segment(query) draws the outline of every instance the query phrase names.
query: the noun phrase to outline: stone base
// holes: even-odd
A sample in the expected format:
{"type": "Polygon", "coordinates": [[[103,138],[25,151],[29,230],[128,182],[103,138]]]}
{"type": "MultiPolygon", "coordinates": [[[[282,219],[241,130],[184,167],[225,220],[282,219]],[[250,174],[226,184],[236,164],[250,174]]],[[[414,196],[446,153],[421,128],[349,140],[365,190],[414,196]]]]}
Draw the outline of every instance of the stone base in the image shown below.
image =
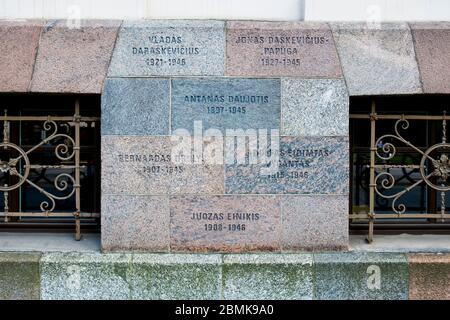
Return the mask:
{"type": "Polygon", "coordinates": [[[397,300],[412,299],[449,299],[450,277],[450,254],[415,254],[342,252],[338,253],[252,254],[142,254],[132,253],[112,254],[90,253],[27,253],[1,252],[0,257],[0,299],[7,299],[222,299],[393,299],[397,300]]]}

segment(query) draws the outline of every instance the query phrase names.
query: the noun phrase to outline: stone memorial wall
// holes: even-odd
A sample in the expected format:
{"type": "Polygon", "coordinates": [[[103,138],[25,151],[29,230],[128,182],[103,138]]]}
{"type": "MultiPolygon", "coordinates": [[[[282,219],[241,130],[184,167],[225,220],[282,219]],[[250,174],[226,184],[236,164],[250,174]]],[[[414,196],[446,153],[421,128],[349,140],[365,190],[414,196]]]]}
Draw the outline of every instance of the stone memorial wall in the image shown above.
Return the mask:
{"type": "Polygon", "coordinates": [[[194,20],[90,21],[83,21],[80,28],[72,28],[62,21],[0,21],[0,38],[6,45],[0,47],[0,92],[31,92],[101,94],[101,190],[102,248],[106,251],[136,250],[154,252],[222,252],[328,250],[345,250],[348,244],[349,162],[349,96],[437,93],[450,94],[448,67],[450,28],[448,23],[384,23],[377,27],[359,23],[277,22],[194,20]]]}
{"type": "Polygon", "coordinates": [[[190,21],[148,21],[144,22],[124,22],[119,32],[104,88],[102,99],[102,245],[105,250],[131,249],[157,251],[273,251],[307,249],[344,249],[348,240],[347,220],[348,202],[348,95],[331,29],[324,23],[289,23],[190,21]],[[185,161],[177,161],[174,151],[184,138],[185,161]]]}

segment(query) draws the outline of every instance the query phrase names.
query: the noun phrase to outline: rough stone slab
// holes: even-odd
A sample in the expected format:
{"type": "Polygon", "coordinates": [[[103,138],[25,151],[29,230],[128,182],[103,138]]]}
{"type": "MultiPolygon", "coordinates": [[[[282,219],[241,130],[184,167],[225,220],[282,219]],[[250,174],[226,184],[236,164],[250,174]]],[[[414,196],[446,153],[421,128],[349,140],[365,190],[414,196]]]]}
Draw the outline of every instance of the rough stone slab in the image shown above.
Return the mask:
{"type": "Polygon", "coordinates": [[[227,25],[227,63],[226,74],[234,76],[290,76],[313,77],[341,77],[342,73],[331,31],[327,24],[319,22],[259,22],[229,21],[227,25]]]}
{"type": "Polygon", "coordinates": [[[312,255],[306,254],[243,254],[239,255],[224,255],[223,274],[223,291],[224,299],[231,299],[240,300],[244,299],[263,300],[270,300],[281,299],[285,300],[296,299],[312,300],[313,296],[313,270],[312,255]]]}
{"type": "Polygon", "coordinates": [[[275,251],[280,249],[281,220],[279,199],[274,196],[221,196],[172,196],[170,202],[170,218],[171,250],[196,251],[214,251],[235,252],[240,251],[245,252],[257,250],[268,250],[275,251]]]}
{"type": "Polygon", "coordinates": [[[171,194],[221,194],[224,190],[224,182],[223,165],[199,163],[179,163],[175,158],[171,156],[172,148],[177,142],[171,142],[171,138],[167,136],[103,136],[101,141],[102,173],[102,194],[166,195],[171,194]]]}
{"type": "Polygon", "coordinates": [[[83,300],[130,299],[129,275],[130,269],[131,255],[127,254],[72,253],[48,253],[43,255],[41,262],[41,298],[44,300],[83,300]]]}
{"type": "Polygon", "coordinates": [[[104,89],[102,96],[102,135],[108,134],[127,135],[165,135],[169,134],[170,94],[170,84],[168,79],[148,78],[106,78],[104,89]]]}
{"type": "Polygon", "coordinates": [[[282,117],[281,124],[281,135],[307,136],[343,136],[348,135],[349,103],[349,98],[344,80],[342,79],[310,79],[284,78],[281,82],[281,113],[282,117]]]}
{"type": "Polygon", "coordinates": [[[414,300],[450,300],[450,254],[408,254],[409,270],[409,299],[414,300]]]}
{"type": "Polygon", "coordinates": [[[149,20],[145,21],[124,21],[120,31],[117,43],[115,48],[108,75],[120,77],[124,76],[181,75],[223,75],[225,60],[225,27],[223,21],[203,20],[149,20]]]}
{"type": "Polygon", "coordinates": [[[386,253],[363,253],[347,252],[345,253],[332,253],[314,254],[316,299],[323,300],[347,300],[351,299],[370,300],[401,300],[408,299],[408,265],[406,257],[402,254],[386,253]]]}
{"type": "Polygon", "coordinates": [[[363,23],[331,23],[334,37],[342,65],[344,75],[350,95],[372,95],[421,93],[422,92],[411,32],[407,23],[383,23],[378,27],[373,27],[363,23]]]}
{"type": "Polygon", "coordinates": [[[34,64],[40,36],[44,22],[36,20],[20,20],[14,21],[0,20],[0,91],[7,92],[28,92],[32,76],[34,64]]]}
{"type": "Polygon", "coordinates": [[[132,299],[167,300],[177,299],[182,300],[196,300],[211,299],[216,300],[221,298],[221,288],[222,284],[221,271],[221,255],[213,255],[175,254],[133,254],[133,267],[131,275],[132,299]]]}
{"type": "Polygon", "coordinates": [[[168,251],[169,247],[169,201],[168,197],[162,196],[139,196],[117,195],[102,195],[101,235],[102,249],[108,251],[130,250],[149,251],[168,251]]]}
{"type": "Polygon", "coordinates": [[[23,253],[11,252],[0,252],[0,300],[38,300],[40,297],[40,277],[39,262],[41,255],[40,253],[22,252],[23,253]]]}
{"type": "Polygon", "coordinates": [[[415,23],[411,24],[415,47],[416,54],[424,92],[427,93],[450,93],[450,22],[441,22],[439,23],[415,23]]]}
{"type": "Polygon", "coordinates": [[[312,250],[316,251],[339,250],[343,250],[347,249],[349,240],[348,232],[348,196],[296,195],[291,195],[287,196],[283,196],[281,201],[282,215],[282,250],[312,250]]]}
{"type": "Polygon", "coordinates": [[[172,130],[179,129],[186,129],[193,133],[194,121],[200,121],[204,130],[211,129],[220,129],[224,134],[226,129],[280,129],[280,79],[250,79],[228,78],[180,78],[172,80],[172,130]]]}
{"type": "Polygon", "coordinates": [[[118,20],[82,20],[80,24],[81,28],[73,28],[70,21],[63,20],[49,21],[44,28],[40,39],[39,48],[36,60],[36,64],[32,80],[31,91],[38,92],[77,93],[101,93],[120,23],[118,20]]]}
{"type": "Polygon", "coordinates": [[[310,137],[306,138],[296,137],[280,137],[280,151],[272,151],[272,155],[279,154],[279,162],[278,171],[272,174],[266,174],[260,170],[266,164],[249,164],[249,160],[244,164],[226,164],[225,193],[271,193],[328,194],[348,194],[348,137],[310,137]]]}

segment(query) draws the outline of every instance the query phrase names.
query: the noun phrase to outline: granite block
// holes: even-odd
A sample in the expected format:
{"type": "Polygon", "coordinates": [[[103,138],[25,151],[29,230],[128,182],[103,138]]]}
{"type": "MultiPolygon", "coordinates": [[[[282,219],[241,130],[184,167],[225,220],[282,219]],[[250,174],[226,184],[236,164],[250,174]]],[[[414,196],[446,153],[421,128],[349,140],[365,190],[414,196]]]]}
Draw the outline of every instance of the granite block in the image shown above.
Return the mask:
{"type": "Polygon", "coordinates": [[[340,79],[310,79],[284,78],[281,82],[281,135],[308,136],[343,136],[348,135],[349,111],[349,98],[344,80],[340,79]]]}
{"type": "Polygon", "coordinates": [[[223,291],[224,299],[243,300],[243,299],[260,300],[275,300],[279,299],[286,300],[297,299],[310,300],[313,298],[313,270],[312,255],[306,254],[242,254],[240,255],[224,255],[223,272],[223,291]]]}
{"type": "Polygon", "coordinates": [[[165,135],[169,134],[170,95],[170,84],[168,79],[148,78],[106,78],[104,89],[102,96],[102,110],[101,127],[102,135],[114,134],[119,135],[165,135]]]}
{"type": "Polygon", "coordinates": [[[450,22],[430,23],[412,23],[411,27],[414,40],[415,50],[422,82],[424,93],[450,93],[450,22]]]}
{"type": "Polygon", "coordinates": [[[224,192],[224,170],[222,164],[207,164],[203,162],[195,163],[186,157],[189,161],[184,161],[182,156],[179,160],[176,147],[179,143],[166,136],[102,136],[101,142],[102,172],[102,194],[155,195],[180,194],[219,194],[224,192]]]}
{"type": "Polygon", "coordinates": [[[72,93],[101,93],[120,23],[118,20],[82,20],[79,28],[74,28],[65,20],[49,21],[44,28],[40,39],[38,52],[30,91],[39,92],[72,93]]]}
{"type": "Polygon", "coordinates": [[[129,275],[130,269],[131,255],[127,254],[73,253],[48,253],[44,254],[41,260],[41,299],[46,300],[112,300],[130,299],[129,275]]]}
{"type": "Polygon", "coordinates": [[[0,300],[38,300],[40,297],[40,278],[39,261],[41,257],[41,253],[21,252],[0,252],[0,300]]]}
{"type": "Polygon", "coordinates": [[[223,75],[225,61],[225,32],[224,22],[209,20],[142,20],[140,21],[124,21],[120,31],[109,70],[108,75],[120,77],[124,76],[181,75],[223,75]]]}
{"type": "Polygon", "coordinates": [[[352,299],[365,300],[404,300],[408,299],[408,265],[406,257],[402,254],[386,253],[374,253],[346,252],[344,253],[321,253],[314,254],[316,299],[323,300],[348,300],[352,299]]]}
{"type": "Polygon", "coordinates": [[[285,22],[229,21],[227,25],[227,49],[226,74],[233,76],[289,76],[312,77],[328,77],[332,78],[341,77],[342,73],[331,30],[326,23],[316,22],[285,22]]]}
{"type": "Polygon", "coordinates": [[[278,251],[280,247],[281,220],[279,199],[274,196],[234,196],[218,195],[216,196],[172,196],[170,202],[170,236],[171,250],[186,251],[207,251],[242,252],[260,250],[278,251]]]}
{"type": "Polygon", "coordinates": [[[409,270],[409,299],[414,300],[450,300],[450,254],[408,254],[409,270]]]}
{"type": "Polygon", "coordinates": [[[221,293],[221,259],[220,255],[213,255],[175,254],[133,254],[133,267],[131,275],[132,299],[141,300],[157,300],[161,299],[168,300],[216,300],[220,299],[221,293]]]}
{"type": "Polygon", "coordinates": [[[203,130],[212,129],[220,129],[224,134],[226,129],[280,129],[280,79],[249,79],[227,78],[181,78],[172,80],[172,130],[179,129],[186,129],[192,134],[194,130],[194,121],[201,121],[203,130]]]}
{"type": "Polygon", "coordinates": [[[376,95],[421,93],[422,92],[411,32],[408,23],[382,23],[379,27],[375,28],[364,23],[331,23],[332,28],[348,89],[350,95],[376,95]]]}
{"type": "Polygon", "coordinates": [[[348,219],[348,196],[316,195],[291,195],[287,196],[283,196],[281,201],[282,219],[282,250],[312,250],[316,251],[339,250],[343,250],[347,249],[349,240],[348,219]]]}
{"type": "Polygon", "coordinates": [[[0,92],[28,92],[32,76],[39,39],[44,23],[43,21],[33,20],[20,20],[14,21],[0,20],[0,92]]]}
{"type": "Polygon", "coordinates": [[[272,156],[268,165],[262,160],[257,164],[252,164],[248,161],[240,164],[237,160],[232,164],[226,163],[225,184],[226,193],[247,193],[304,194],[347,194],[349,181],[348,164],[349,160],[348,137],[310,137],[306,138],[296,137],[281,137],[278,151],[273,144],[267,152],[272,156]],[[270,169],[269,174],[261,169],[270,169]],[[278,167],[274,164],[278,163],[278,167]]]}
{"type": "Polygon", "coordinates": [[[168,197],[162,196],[139,196],[117,195],[102,195],[101,225],[102,249],[106,251],[131,250],[146,251],[168,251],[169,247],[169,201],[168,197]]]}

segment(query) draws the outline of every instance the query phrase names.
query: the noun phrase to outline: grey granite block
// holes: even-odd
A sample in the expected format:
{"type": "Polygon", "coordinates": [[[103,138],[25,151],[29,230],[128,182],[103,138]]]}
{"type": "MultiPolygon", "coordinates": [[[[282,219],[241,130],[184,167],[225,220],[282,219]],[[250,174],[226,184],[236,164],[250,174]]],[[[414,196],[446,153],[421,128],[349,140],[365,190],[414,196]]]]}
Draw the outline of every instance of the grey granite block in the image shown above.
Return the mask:
{"type": "Polygon", "coordinates": [[[280,213],[280,201],[276,196],[251,195],[237,196],[225,195],[203,196],[196,195],[194,196],[172,196],[170,200],[170,218],[171,250],[194,251],[212,251],[239,252],[264,250],[279,251],[280,247],[281,220],[280,213]]]}
{"type": "Polygon", "coordinates": [[[225,187],[226,193],[274,193],[278,194],[285,193],[314,194],[347,194],[349,180],[348,166],[349,158],[348,137],[310,137],[306,138],[296,137],[281,137],[278,151],[273,144],[269,150],[273,156],[269,165],[263,163],[253,164],[248,161],[240,164],[236,160],[233,165],[227,162],[226,167],[225,187]],[[260,169],[271,167],[274,172],[266,173],[260,169]],[[278,169],[274,164],[278,163],[278,169]]]}
{"type": "Polygon", "coordinates": [[[108,76],[136,76],[169,75],[223,75],[225,60],[225,27],[223,21],[203,20],[143,20],[139,21],[124,21],[120,30],[110,66],[108,76]]]}
{"type": "Polygon", "coordinates": [[[407,23],[383,23],[378,27],[373,27],[363,23],[331,23],[334,37],[342,65],[344,75],[350,95],[372,95],[421,93],[422,92],[411,32],[407,23]]]}
{"type": "Polygon", "coordinates": [[[220,299],[221,291],[221,259],[220,255],[197,255],[191,254],[187,255],[179,254],[133,254],[133,269],[130,277],[132,289],[132,299],[142,300],[147,299],[155,300],[160,299],[176,299],[187,300],[220,299]]]}
{"type": "Polygon", "coordinates": [[[204,130],[212,128],[225,132],[225,129],[279,129],[280,125],[280,79],[249,79],[227,78],[180,78],[172,80],[172,131],[179,128],[188,130],[193,134],[194,121],[200,121],[204,130]]]}
{"type": "Polygon", "coordinates": [[[40,278],[39,261],[41,257],[41,253],[23,252],[0,252],[0,300],[38,300],[40,297],[40,278]]]}
{"type": "Polygon", "coordinates": [[[386,253],[370,253],[348,252],[346,253],[330,253],[314,254],[316,299],[325,300],[346,300],[350,299],[373,300],[402,300],[408,298],[408,265],[406,257],[402,254],[386,253]]]}
{"type": "Polygon", "coordinates": [[[190,161],[177,161],[176,156],[172,156],[172,152],[179,154],[173,149],[178,143],[167,136],[102,136],[101,144],[102,168],[102,194],[166,195],[171,194],[223,194],[224,186],[223,164],[207,164],[204,162],[196,163],[190,161]]]}
{"type": "Polygon", "coordinates": [[[281,113],[282,117],[281,124],[281,135],[308,136],[343,136],[348,135],[349,111],[349,98],[344,80],[342,79],[310,79],[284,78],[281,82],[281,113]]]}
{"type": "Polygon", "coordinates": [[[313,298],[313,270],[312,255],[306,254],[244,254],[240,255],[224,255],[223,274],[223,294],[225,299],[233,299],[240,300],[245,299],[262,300],[281,299],[285,300],[292,299],[302,299],[309,300],[313,298]]]}
{"type": "Polygon", "coordinates": [[[169,199],[165,196],[144,196],[122,195],[103,195],[101,203],[102,208],[101,223],[102,230],[101,235],[102,249],[107,251],[124,250],[129,250],[168,251],[169,245],[169,199]]]}
{"type": "Polygon", "coordinates": [[[309,250],[320,251],[333,250],[341,250],[347,248],[349,239],[348,232],[348,196],[318,195],[290,195],[282,197],[281,207],[282,209],[282,250],[309,250]]]}
{"type": "Polygon", "coordinates": [[[129,274],[131,255],[127,254],[74,253],[46,253],[41,260],[41,298],[45,300],[80,300],[113,299],[130,299],[129,274]]]}
{"type": "Polygon", "coordinates": [[[102,135],[165,135],[169,134],[170,83],[168,79],[163,79],[153,78],[149,79],[137,78],[108,78],[105,83],[101,104],[101,129],[102,135]]]}

